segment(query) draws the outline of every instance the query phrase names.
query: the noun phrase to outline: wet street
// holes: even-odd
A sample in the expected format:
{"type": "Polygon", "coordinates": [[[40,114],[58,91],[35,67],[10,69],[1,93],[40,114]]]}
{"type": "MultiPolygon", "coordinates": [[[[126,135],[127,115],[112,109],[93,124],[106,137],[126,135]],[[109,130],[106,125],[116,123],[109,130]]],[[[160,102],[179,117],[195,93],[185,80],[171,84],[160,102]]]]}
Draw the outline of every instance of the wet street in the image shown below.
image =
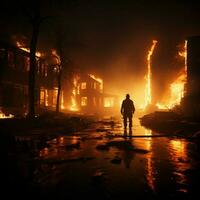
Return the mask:
{"type": "Polygon", "coordinates": [[[193,199],[198,192],[198,182],[200,175],[200,149],[199,142],[195,140],[191,141],[185,139],[173,137],[160,133],[156,133],[141,126],[139,120],[135,117],[133,125],[132,133],[124,134],[121,120],[114,120],[106,119],[92,124],[90,128],[81,132],[59,136],[55,138],[48,140],[46,147],[41,150],[36,152],[33,159],[28,158],[26,153],[19,155],[17,166],[21,172],[20,172],[30,183],[27,189],[34,188],[38,195],[45,197],[55,197],[59,199],[75,198],[79,196],[89,199],[112,199],[145,198],[149,199],[162,198],[171,199],[179,197],[183,197],[183,199],[193,199]]]}

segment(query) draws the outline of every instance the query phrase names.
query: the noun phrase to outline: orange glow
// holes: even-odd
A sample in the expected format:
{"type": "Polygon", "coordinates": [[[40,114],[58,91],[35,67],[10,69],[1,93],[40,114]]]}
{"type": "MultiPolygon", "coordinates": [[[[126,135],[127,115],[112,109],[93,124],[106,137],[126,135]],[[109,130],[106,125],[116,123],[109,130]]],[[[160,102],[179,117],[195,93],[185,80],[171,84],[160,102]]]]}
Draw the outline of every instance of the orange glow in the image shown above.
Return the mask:
{"type": "Polygon", "coordinates": [[[152,74],[151,69],[152,65],[151,67],[151,57],[155,48],[155,47],[157,43],[156,39],[155,41],[154,39],[151,47],[149,51],[148,50],[147,61],[148,64],[147,67],[148,72],[147,70],[146,81],[145,95],[145,99],[144,108],[148,106],[150,103],[151,105],[152,99],[152,94],[150,93],[152,93],[151,89],[152,91],[151,82],[152,74]]]}
{"type": "Polygon", "coordinates": [[[87,97],[81,97],[81,106],[87,106],[87,97]]]}
{"type": "MultiPolygon", "coordinates": [[[[17,47],[24,51],[28,52],[29,54],[30,52],[30,48],[28,48],[24,47],[24,44],[23,44],[18,41],[16,43],[17,47]]],[[[37,51],[36,54],[37,57],[42,57],[42,53],[41,53],[37,51]]]]}
{"type": "Polygon", "coordinates": [[[13,118],[15,116],[11,114],[8,115],[4,114],[0,109],[0,119],[13,118]]]}
{"type": "Polygon", "coordinates": [[[187,40],[185,40],[184,46],[183,50],[178,52],[178,55],[184,58],[185,61],[184,66],[185,64],[184,69],[186,76],[187,74],[187,40]]]}
{"type": "Polygon", "coordinates": [[[178,140],[171,140],[170,142],[171,146],[174,151],[175,154],[177,158],[181,158],[179,157],[185,158],[187,157],[186,150],[186,145],[184,141],[178,140]]]}
{"type": "Polygon", "coordinates": [[[71,103],[70,110],[73,111],[78,111],[79,109],[78,108],[77,101],[78,87],[78,81],[79,77],[77,75],[75,78],[74,76],[73,82],[73,86],[71,98],[71,103]]]}
{"type": "Polygon", "coordinates": [[[45,106],[49,106],[48,99],[48,91],[49,90],[45,89],[45,106]]]}
{"type": "Polygon", "coordinates": [[[185,50],[185,58],[184,56],[185,60],[185,66],[184,68],[185,72],[185,77],[186,75],[185,79],[186,79],[185,81],[187,82],[187,44],[187,40],[185,40],[185,46],[184,44],[185,50]]]}
{"type": "Polygon", "coordinates": [[[64,137],[59,137],[58,140],[59,140],[59,144],[62,145],[64,144],[64,137]]]}
{"type": "Polygon", "coordinates": [[[100,89],[102,93],[103,91],[103,80],[99,78],[98,78],[94,75],[93,74],[89,74],[90,77],[95,80],[99,83],[100,83],[100,89]]]}
{"type": "Polygon", "coordinates": [[[105,97],[104,100],[104,107],[108,107],[107,108],[115,106],[114,105],[114,98],[110,97],[105,97]]]}
{"type": "MultiPolygon", "coordinates": [[[[154,191],[155,191],[155,183],[154,166],[153,159],[152,142],[152,138],[150,137],[148,138],[146,138],[142,144],[143,145],[142,148],[144,148],[149,151],[151,151],[151,153],[149,153],[147,157],[146,170],[147,174],[146,179],[147,177],[147,182],[150,188],[154,191]]],[[[144,135],[148,136],[152,135],[152,130],[148,129],[144,129],[144,135]]]]}
{"type": "Polygon", "coordinates": [[[86,82],[82,82],[81,84],[81,88],[82,90],[87,88],[87,83],[86,82]]]}
{"type": "Polygon", "coordinates": [[[61,109],[65,109],[64,102],[64,95],[62,90],[61,95],[61,109]]]}
{"type": "Polygon", "coordinates": [[[164,104],[158,103],[155,105],[160,109],[170,109],[177,105],[180,105],[181,101],[181,100],[184,96],[185,90],[185,85],[187,81],[187,41],[185,41],[184,47],[183,51],[178,52],[178,55],[185,58],[184,68],[183,70],[180,74],[176,79],[170,86],[170,95],[168,99],[168,102],[164,104]]]}
{"type": "Polygon", "coordinates": [[[57,61],[57,64],[60,64],[61,60],[60,61],[60,56],[58,54],[56,49],[52,49],[51,51],[52,55],[56,57],[57,61]]]}
{"type": "Polygon", "coordinates": [[[175,106],[175,105],[179,105],[181,101],[181,100],[184,96],[184,87],[186,78],[186,74],[184,73],[180,75],[170,86],[171,94],[170,99],[170,103],[169,101],[168,107],[171,108],[175,106]]]}
{"type": "Polygon", "coordinates": [[[168,103],[163,104],[161,103],[157,103],[156,106],[160,109],[170,109],[177,105],[180,105],[181,101],[181,100],[184,96],[184,87],[186,80],[186,75],[184,71],[183,73],[179,75],[175,81],[170,85],[170,96],[168,100],[168,103]]]}
{"type": "Polygon", "coordinates": [[[47,157],[49,154],[49,149],[45,147],[45,148],[40,151],[40,157],[47,157]]]}
{"type": "MultiPolygon", "coordinates": [[[[190,159],[187,153],[187,143],[183,140],[171,140],[169,145],[171,152],[170,150],[172,162],[175,168],[176,168],[176,172],[173,173],[177,176],[175,176],[177,180],[176,181],[181,184],[183,183],[187,183],[188,181],[188,177],[183,173],[178,173],[180,172],[187,171],[185,170],[191,169],[191,162],[186,162],[190,159]]],[[[184,187],[182,187],[178,190],[180,191],[187,192],[187,189],[184,187]]]]}
{"type": "Polygon", "coordinates": [[[154,191],[155,191],[155,185],[154,170],[152,161],[152,157],[153,156],[147,158],[147,182],[150,188],[154,191]]]}

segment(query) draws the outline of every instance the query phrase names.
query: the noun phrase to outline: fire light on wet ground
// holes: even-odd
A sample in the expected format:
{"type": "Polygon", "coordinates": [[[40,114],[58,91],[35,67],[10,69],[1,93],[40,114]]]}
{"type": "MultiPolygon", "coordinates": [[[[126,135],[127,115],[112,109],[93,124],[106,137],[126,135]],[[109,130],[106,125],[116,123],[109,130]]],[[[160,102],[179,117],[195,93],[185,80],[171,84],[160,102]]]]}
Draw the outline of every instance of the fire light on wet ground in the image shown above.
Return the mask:
{"type": "Polygon", "coordinates": [[[195,184],[194,176],[198,175],[199,159],[196,155],[197,144],[183,139],[168,137],[162,137],[162,134],[156,133],[141,126],[138,119],[134,119],[134,124],[131,137],[124,135],[123,129],[121,121],[101,121],[94,124],[87,130],[68,135],[63,135],[47,141],[47,147],[43,148],[36,157],[37,164],[34,170],[34,182],[41,188],[45,188],[46,194],[51,195],[51,188],[55,189],[57,195],[61,197],[74,197],[81,195],[90,198],[113,199],[131,196],[144,197],[152,198],[164,196],[168,198],[177,197],[188,197],[197,192],[195,184]],[[149,137],[156,135],[161,137],[149,137]],[[193,189],[190,184],[194,185],[193,189]]]}

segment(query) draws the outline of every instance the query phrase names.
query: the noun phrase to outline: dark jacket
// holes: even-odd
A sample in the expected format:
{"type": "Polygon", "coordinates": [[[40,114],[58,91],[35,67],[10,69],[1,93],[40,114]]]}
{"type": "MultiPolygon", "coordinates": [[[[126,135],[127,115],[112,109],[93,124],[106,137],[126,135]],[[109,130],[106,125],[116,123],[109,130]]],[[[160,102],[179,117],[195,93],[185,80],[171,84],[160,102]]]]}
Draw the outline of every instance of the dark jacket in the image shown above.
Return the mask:
{"type": "Polygon", "coordinates": [[[121,114],[124,116],[132,116],[133,113],[134,115],[135,109],[134,104],[132,100],[130,99],[127,99],[123,100],[121,107],[121,114]]]}

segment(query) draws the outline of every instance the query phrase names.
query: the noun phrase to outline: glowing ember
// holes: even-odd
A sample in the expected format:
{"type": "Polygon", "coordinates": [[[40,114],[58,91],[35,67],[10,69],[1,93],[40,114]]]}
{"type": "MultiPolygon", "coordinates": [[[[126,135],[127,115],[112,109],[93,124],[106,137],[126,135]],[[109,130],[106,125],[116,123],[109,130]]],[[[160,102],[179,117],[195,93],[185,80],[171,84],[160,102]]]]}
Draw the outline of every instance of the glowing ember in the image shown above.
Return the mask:
{"type": "Polygon", "coordinates": [[[150,104],[151,104],[152,99],[151,92],[151,57],[155,48],[157,41],[155,40],[153,40],[153,43],[149,51],[147,56],[148,70],[146,77],[146,81],[145,96],[145,103],[144,107],[146,107],[150,104]]]}
{"type": "MultiPolygon", "coordinates": [[[[16,43],[17,47],[24,51],[28,52],[29,53],[30,53],[30,49],[23,46],[25,45],[23,44],[18,41],[16,43]]],[[[41,53],[37,51],[36,54],[37,57],[42,57],[42,53],[41,53]]]]}
{"type": "Polygon", "coordinates": [[[90,77],[100,83],[100,89],[102,93],[103,90],[103,80],[94,76],[93,74],[89,74],[90,77]]]}

